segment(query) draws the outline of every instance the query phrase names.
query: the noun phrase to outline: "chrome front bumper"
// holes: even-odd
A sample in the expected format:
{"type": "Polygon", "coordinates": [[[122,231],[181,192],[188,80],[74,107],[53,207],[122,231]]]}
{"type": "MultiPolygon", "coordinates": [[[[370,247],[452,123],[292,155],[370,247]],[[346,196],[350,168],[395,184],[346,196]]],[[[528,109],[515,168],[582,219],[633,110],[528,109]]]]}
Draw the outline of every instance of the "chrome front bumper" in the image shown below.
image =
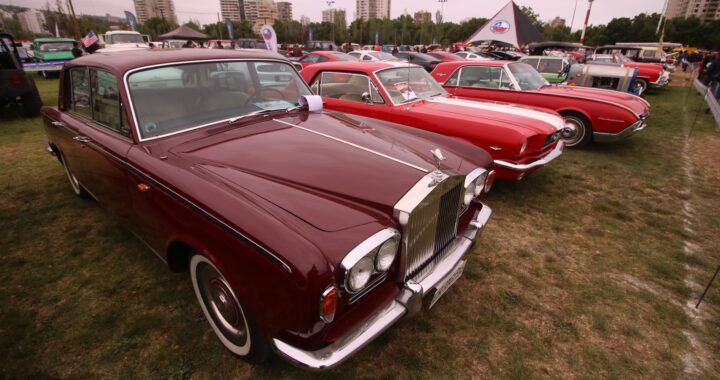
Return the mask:
{"type": "Polygon", "coordinates": [[[663,71],[663,72],[660,76],[656,82],[652,82],[649,84],[653,87],[663,87],[668,85],[670,81],[670,73],[667,71],[663,71]]]}
{"type": "Polygon", "coordinates": [[[564,141],[560,140],[554,149],[547,154],[543,157],[529,164],[514,164],[510,162],[501,160],[494,160],[495,166],[515,171],[524,171],[545,165],[560,156],[563,152],[565,145],[564,141]]]}
{"type": "Polygon", "coordinates": [[[603,143],[616,142],[624,139],[646,128],[647,124],[645,120],[641,119],[632,124],[628,127],[618,133],[593,132],[593,141],[596,142],[603,143]]]}
{"type": "Polygon", "coordinates": [[[294,347],[278,339],[273,339],[274,350],[282,356],[303,367],[319,370],[329,369],[337,365],[368,344],[405,315],[413,315],[422,309],[424,296],[433,293],[439,285],[444,284],[460,265],[464,265],[464,258],[474,244],[480,232],[489,220],[493,211],[485,204],[467,229],[445,248],[445,259],[437,264],[433,271],[420,282],[414,282],[410,281],[405,284],[399,296],[373,315],[369,319],[342,338],[323,348],[315,351],[308,351],[294,347]]]}

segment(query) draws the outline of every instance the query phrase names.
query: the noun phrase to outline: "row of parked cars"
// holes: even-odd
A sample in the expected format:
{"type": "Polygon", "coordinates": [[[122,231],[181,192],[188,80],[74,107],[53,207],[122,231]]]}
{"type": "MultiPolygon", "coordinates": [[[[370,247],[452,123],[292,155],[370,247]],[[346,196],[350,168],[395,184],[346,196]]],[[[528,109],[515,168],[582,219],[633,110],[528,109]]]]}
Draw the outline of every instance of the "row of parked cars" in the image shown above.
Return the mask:
{"type": "Polygon", "coordinates": [[[288,59],[260,50],[180,49],[149,52],[98,53],[73,60],[64,66],[57,105],[42,108],[48,151],[58,158],[75,195],[96,199],[140,238],[174,271],[188,271],[202,312],[224,347],[253,363],[264,360],[273,351],[299,365],[315,369],[328,369],[347,359],[403,317],[434,306],[462,274],[471,251],[492,213],[482,199],[496,180],[519,180],[559,157],[566,146],[580,147],[593,141],[614,141],[644,129],[651,106],[640,97],[615,91],[550,85],[529,64],[512,61],[456,61],[437,64],[431,71],[407,62],[341,60],[305,65],[300,74],[288,59]]]}

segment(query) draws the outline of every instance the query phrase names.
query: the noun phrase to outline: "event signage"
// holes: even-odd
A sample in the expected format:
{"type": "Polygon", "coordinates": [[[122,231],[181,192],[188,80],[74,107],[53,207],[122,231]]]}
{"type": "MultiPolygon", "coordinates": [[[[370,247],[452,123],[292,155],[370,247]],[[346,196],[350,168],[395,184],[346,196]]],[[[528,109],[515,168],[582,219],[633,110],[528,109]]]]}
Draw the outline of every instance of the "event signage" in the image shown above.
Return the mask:
{"type": "Polygon", "coordinates": [[[277,36],[274,30],[270,24],[264,24],[261,29],[261,34],[268,50],[273,52],[277,52],[277,36]]]}

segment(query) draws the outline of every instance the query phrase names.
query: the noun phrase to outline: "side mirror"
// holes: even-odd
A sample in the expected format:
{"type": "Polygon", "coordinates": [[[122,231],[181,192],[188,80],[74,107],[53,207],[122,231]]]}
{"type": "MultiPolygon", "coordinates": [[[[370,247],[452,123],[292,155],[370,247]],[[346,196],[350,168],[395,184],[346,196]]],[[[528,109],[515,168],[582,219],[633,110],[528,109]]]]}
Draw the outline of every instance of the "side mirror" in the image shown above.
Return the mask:
{"type": "Polygon", "coordinates": [[[372,105],[373,103],[370,94],[367,92],[363,92],[361,95],[362,100],[367,104],[372,105]]]}

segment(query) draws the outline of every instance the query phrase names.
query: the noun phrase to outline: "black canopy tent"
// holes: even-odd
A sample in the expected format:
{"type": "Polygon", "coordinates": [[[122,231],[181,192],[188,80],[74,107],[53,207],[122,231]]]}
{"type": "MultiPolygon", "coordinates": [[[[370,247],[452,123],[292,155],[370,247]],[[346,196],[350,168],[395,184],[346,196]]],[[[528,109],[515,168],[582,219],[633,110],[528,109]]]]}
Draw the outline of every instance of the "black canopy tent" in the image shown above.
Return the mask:
{"type": "Polygon", "coordinates": [[[183,25],[167,33],[157,36],[161,40],[173,39],[188,40],[208,40],[213,38],[213,37],[197,31],[193,29],[186,25],[183,25]]]}
{"type": "Polygon", "coordinates": [[[528,48],[531,55],[541,55],[545,49],[555,48],[567,50],[573,50],[584,49],[588,52],[592,50],[592,47],[578,43],[574,42],[552,41],[547,41],[543,42],[532,43],[528,44],[528,48]]]}
{"type": "Polygon", "coordinates": [[[500,42],[519,48],[532,42],[543,41],[545,40],[544,36],[534,27],[528,18],[512,0],[507,5],[496,14],[492,19],[470,36],[466,42],[476,45],[483,41],[492,41],[496,44],[500,42]]]}

